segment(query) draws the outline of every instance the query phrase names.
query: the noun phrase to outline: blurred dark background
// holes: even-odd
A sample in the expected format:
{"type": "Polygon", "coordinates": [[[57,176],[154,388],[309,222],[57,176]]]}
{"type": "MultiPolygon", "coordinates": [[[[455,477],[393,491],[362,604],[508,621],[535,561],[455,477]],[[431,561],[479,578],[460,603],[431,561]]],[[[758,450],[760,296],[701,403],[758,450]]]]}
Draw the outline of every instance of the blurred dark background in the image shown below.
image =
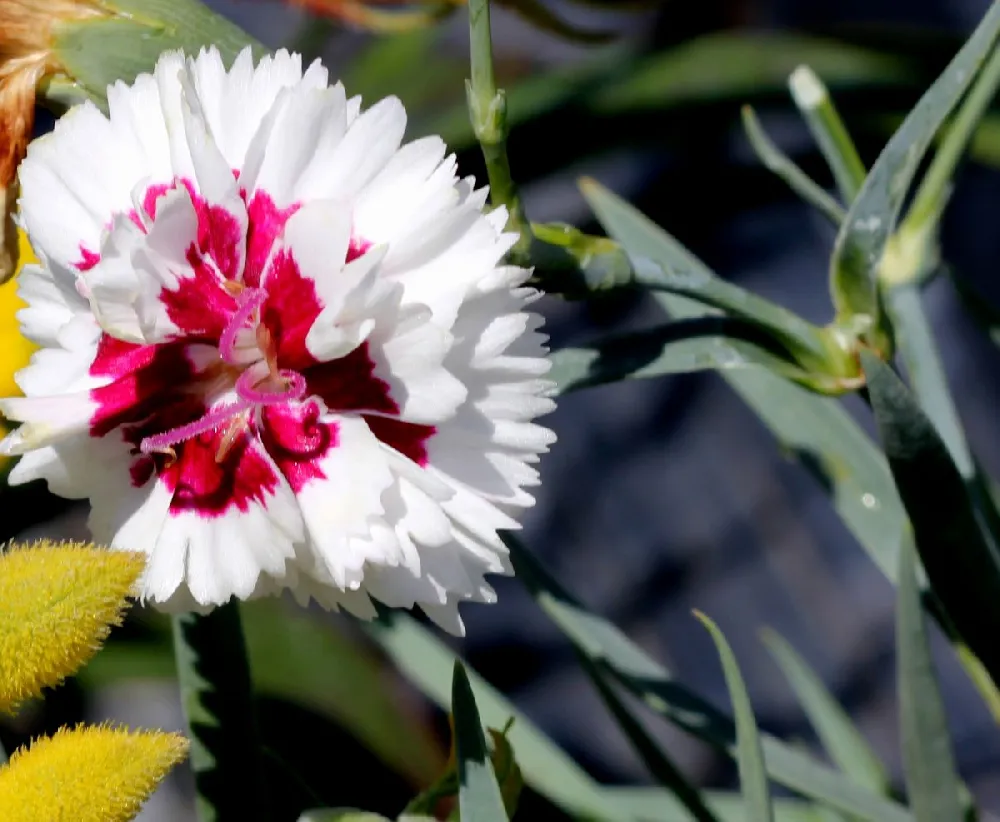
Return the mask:
{"type": "MultiPolygon", "coordinates": [[[[580,174],[594,176],[637,204],[724,276],[822,323],[832,314],[825,280],[833,230],[758,164],[739,127],[739,103],[752,100],[772,137],[819,181],[832,182],[783,88],[783,77],[799,62],[809,62],[828,82],[866,162],[873,162],[894,121],[932,80],[990,4],[985,0],[665,0],[642,11],[593,9],[567,2],[549,4],[576,27],[616,31],[612,45],[593,46],[542,33],[502,7],[493,12],[499,76],[509,88],[565,76],[575,91],[514,128],[510,159],[532,219],[569,221],[596,231],[574,184],[580,174]]],[[[673,670],[681,681],[724,708],[729,705],[718,658],[690,609],[702,609],[720,624],[740,660],[762,727],[786,738],[814,741],[807,722],[758,635],[768,625],[789,640],[822,675],[900,781],[894,671],[893,590],[844,528],[811,475],[780,453],[772,437],[720,378],[711,374],[623,384],[570,395],[548,421],[561,438],[544,463],[537,505],[525,519],[524,541],[589,608],[611,619],[673,670]]],[[[465,609],[468,637],[459,646],[469,661],[602,782],[643,784],[649,777],[579,669],[570,646],[514,580],[499,580],[499,605],[465,609]]],[[[323,59],[354,93],[399,93],[410,106],[412,136],[438,129],[459,149],[461,169],[484,180],[482,163],[459,109],[468,48],[464,10],[433,30],[403,38],[416,58],[402,74],[373,38],[276,1],[212,0],[210,4],[271,46],[290,45],[323,59]]],[[[321,724],[290,701],[270,699],[264,705],[263,731],[328,802],[396,813],[413,789],[333,721],[321,724]],[[305,724],[311,739],[288,730],[305,724]]],[[[970,322],[947,281],[930,286],[926,302],[971,442],[988,468],[999,469],[997,350],[970,322]]],[[[1000,299],[999,174],[989,163],[971,163],[962,171],[944,226],[945,254],[985,294],[1000,299]]],[[[962,775],[987,809],[1000,811],[1000,734],[944,642],[936,650],[962,775]]],[[[151,679],[110,687],[61,689],[34,717],[7,731],[14,737],[80,714],[172,727],[181,723],[170,682],[151,679]]],[[[657,321],[655,306],[630,294],[588,305],[549,298],[542,304],[554,345],[575,343],[609,330],[657,321]]],[[[699,785],[732,786],[735,770],[708,748],[657,721],[649,726],[699,785]]],[[[447,724],[410,688],[385,676],[396,703],[425,726],[438,752],[447,742],[447,724]]],[[[146,821],[188,818],[184,775],[172,779],[140,818],[146,821]]],[[[78,531],[83,515],[66,508],[58,525],[31,525],[31,534],[78,531]]],[[[527,797],[520,820],[561,818],[540,799],[527,797]]],[[[141,619],[117,640],[144,636],[141,619]]],[[[287,791],[307,790],[289,776],[287,791]]]]}

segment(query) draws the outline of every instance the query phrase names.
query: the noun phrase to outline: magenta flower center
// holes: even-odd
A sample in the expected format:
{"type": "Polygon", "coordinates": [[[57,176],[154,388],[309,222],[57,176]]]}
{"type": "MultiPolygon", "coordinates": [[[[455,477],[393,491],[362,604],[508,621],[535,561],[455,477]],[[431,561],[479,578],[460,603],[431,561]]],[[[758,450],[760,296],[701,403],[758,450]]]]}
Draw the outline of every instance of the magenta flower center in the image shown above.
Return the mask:
{"type": "Polygon", "coordinates": [[[223,424],[227,425],[216,454],[216,461],[221,462],[238,437],[246,428],[249,417],[255,408],[301,399],[307,392],[307,380],[294,370],[278,368],[277,351],[268,328],[261,323],[260,310],[266,298],[266,291],[261,288],[244,287],[231,281],[227,290],[236,292],[238,307],[225,327],[219,342],[220,356],[225,364],[243,369],[235,383],[236,401],[218,406],[194,421],[142,439],[139,450],[145,454],[161,452],[173,455],[173,446],[206,432],[216,430],[223,424]]]}

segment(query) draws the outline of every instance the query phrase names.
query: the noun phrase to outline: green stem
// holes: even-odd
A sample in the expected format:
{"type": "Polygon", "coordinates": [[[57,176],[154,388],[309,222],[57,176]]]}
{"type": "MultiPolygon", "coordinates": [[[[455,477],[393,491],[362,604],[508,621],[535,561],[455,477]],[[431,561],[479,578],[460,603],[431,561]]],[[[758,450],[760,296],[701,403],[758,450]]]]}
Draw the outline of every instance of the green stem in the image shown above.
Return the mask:
{"type": "Polygon", "coordinates": [[[182,614],[173,618],[174,643],[182,705],[190,732],[191,746],[190,762],[195,776],[198,815],[200,822],[245,822],[268,819],[263,788],[263,770],[261,766],[249,666],[237,601],[233,600],[207,614],[182,614]]]}
{"type": "Polygon", "coordinates": [[[1000,82],[1000,48],[995,47],[954,118],[920,184],[901,230],[920,230],[928,220],[935,220],[939,217],[955,170],[980,120],[996,95],[1000,82]]]}
{"type": "Polygon", "coordinates": [[[2,765],[8,761],[8,756],[5,747],[0,739],[0,765],[2,765]]]}
{"type": "Polygon", "coordinates": [[[473,130],[482,150],[489,179],[491,202],[494,206],[505,206],[508,212],[508,228],[520,236],[510,253],[511,262],[524,265],[529,264],[532,232],[511,173],[506,144],[508,134],[505,91],[496,88],[492,54],[489,0],[469,0],[471,60],[471,79],[466,84],[468,106],[473,130]]]}
{"type": "Polygon", "coordinates": [[[807,66],[799,66],[789,78],[789,89],[812,134],[831,169],[839,192],[847,204],[852,203],[860,190],[866,177],[866,170],[852,139],[835,107],[825,86],[816,74],[807,66]]]}

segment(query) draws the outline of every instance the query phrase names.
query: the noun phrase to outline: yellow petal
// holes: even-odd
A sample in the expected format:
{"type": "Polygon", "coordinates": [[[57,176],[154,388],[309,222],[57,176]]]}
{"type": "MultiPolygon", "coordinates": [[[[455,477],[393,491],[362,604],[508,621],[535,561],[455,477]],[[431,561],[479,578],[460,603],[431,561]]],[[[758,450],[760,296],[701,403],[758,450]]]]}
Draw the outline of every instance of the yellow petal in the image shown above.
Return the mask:
{"type": "Polygon", "coordinates": [[[171,767],[183,759],[187,751],[187,741],[180,735],[154,731],[137,731],[101,726],[59,730],[54,736],[36,739],[28,749],[22,748],[15,752],[9,764],[0,769],[0,819],[9,822],[124,822],[132,819],[171,767]]]}
{"type": "MultiPolygon", "coordinates": [[[[17,294],[18,278],[15,276],[0,286],[0,397],[20,396],[22,392],[14,380],[14,374],[28,365],[29,361],[37,346],[22,335],[15,313],[27,306],[17,294]]],[[[18,229],[18,273],[25,263],[33,263],[37,262],[24,232],[18,229]]]]}
{"type": "Polygon", "coordinates": [[[77,670],[96,653],[112,625],[119,625],[126,601],[144,567],[144,557],[137,554],[112,551],[89,544],[60,544],[44,541],[30,547],[13,547],[0,556],[0,710],[8,711],[26,698],[38,695],[44,687],[54,686],[77,670]]]}

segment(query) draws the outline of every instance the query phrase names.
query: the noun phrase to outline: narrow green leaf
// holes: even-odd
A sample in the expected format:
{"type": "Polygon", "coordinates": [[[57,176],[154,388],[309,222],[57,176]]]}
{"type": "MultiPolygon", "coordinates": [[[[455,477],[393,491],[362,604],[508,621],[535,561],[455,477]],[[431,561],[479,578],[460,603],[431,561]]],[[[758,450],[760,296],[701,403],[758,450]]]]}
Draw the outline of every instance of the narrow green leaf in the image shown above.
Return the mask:
{"type": "Polygon", "coordinates": [[[853,202],[865,180],[866,170],[849,133],[832,101],[826,86],[809,66],[801,65],[792,73],[788,83],[791,94],[832,172],[841,196],[846,203],[853,202]]]}
{"type": "MultiPolygon", "coordinates": [[[[515,749],[526,784],[572,816],[609,822],[649,822],[649,816],[632,816],[607,788],[598,784],[534,725],[531,720],[471,669],[468,674],[483,721],[489,726],[500,727],[513,717],[514,723],[506,735],[515,749]]],[[[450,702],[452,672],[457,656],[435,634],[408,615],[396,612],[388,615],[384,620],[366,625],[368,632],[411,681],[440,706],[447,709],[450,702]]],[[[659,804],[665,809],[676,807],[676,802],[669,793],[661,789],[650,789],[643,797],[647,808],[659,804]]],[[[904,815],[898,822],[910,819],[904,815]]]]}
{"type": "Polygon", "coordinates": [[[757,326],[766,331],[789,350],[804,365],[814,364],[821,373],[826,366],[829,351],[820,329],[790,311],[755,294],[704,271],[702,266],[684,264],[683,260],[675,259],[669,266],[644,256],[630,254],[636,283],[651,289],[664,291],[693,299],[757,326]]]}
{"type": "Polygon", "coordinates": [[[610,711],[622,733],[626,736],[654,779],[670,791],[687,810],[691,818],[700,822],[720,822],[707,807],[699,791],[645,730],[640,722],[606,680],[606,673],[587,655],[578,652],[578,657],[585,672],[598,691],[603,701],[610,711]]]}
{"type": "Polygon", "coordinates": [[[889,287],[883,290],[886,307],[892,322],[900,355],[906,367],[914,391],[927,415],[934,423],[959,471],[967,480],[975,473],[975,463],[967,443],[960,419],[951,394],[935,340],[923,307],[919,286],[911,282],[889,287]]]}
{"type": "Polygon", "coordinates": [[[863,316],[877,324],[880,317],[876,284],[879,266],[889,238],[894,230],[905,198],[922,159],[945,120],[975,78],[979,69],[991,50],[1000,30],[1000,2],[994,2],[976,30],[908,115],[873,165],[862,189],[851,205],[836,242],[831,263],[831,281],[835,305],[841,318],[863,316]]]}
{"type": "Polygon", "coordinates": [[[66,71],[99,103],[104,104],[107,87],[119,80],[130,82],[140,73],[151,71],[161,53],[166,50],[181,49],[195,55],[200,48],[215,45],[228,65],[245,46],[251,46],[258,58],[266,52],[265,48],[235,25],[195,0],[103,0],[102,6],[121,16],[115,19],[60,24],[53,31],[53,49],[66,71]]]}
{"type": "Polygon", "coordinates": [[[473,691],[464,667],[460,661],[455,661],[452,690],[452,709],[455,727],[456,759],[459,778],[459,804],[462,822],[507,822],[508,818],[499,787],[494,773],[473,691]]]}
{"type": "Polygon", "coordinates": [[[695,611],[695,615],[709,631],[719,653],[734,712],[737,738],[737,751],[736,756],[748,822],[774,822],[774,817],[759,735],[751,703],[738,664],[726,639],[715,623],[703,613],[695,611]]]}
{"type": "Polygon", "coordinates": [[[650,378],[667,374],[685,373],[710,369],[724,370],[757,367],[784,374],[794,379],[807,377],[806,373],[787,360],[779,357],[751,341],[761,337],[761,333],[748,323],[719,316],[709,316],[677,321],[648,331],[604,338],[588,346],[560,349],[552,353],[553,366],[547,377],[555,382],[561,393],[625,379],[650,378]]]}
{"type": "MultiPolygon", "coordinates": [[[[548,574],[522,545],[508,534],[505,538],[517,576],[527,587],[539,604],[579,651],[615,675],[619,682],[665,718],[692,734],[735,755],[736,747],[736,729],[732,720],[677,682],[661,664],[651,658],[615,626],[598,615],[587,612],[548,574]]],[[[833,770],[765,733],[762,739],[766,767],[772,778],[799,793],[816,799],[860,818],[874,822],[902,822],[911,818],[905,809],[888,799],[875,795],[851,782],[833,770]]]]}
{"type": "MultiPolygon", "coordinates": [[[[761,368],[719,372],[776,436],[788,453],[799,458],[818,478],[828,492],[835,509],[875,563],[889,579],[895,578],[899,540],[906,518],[887,465],[873,442],[837,401],[811,393],[761,368]]],[[[590,180],[580,187],[605,230],[631,254],[646,256],[666,267],[676,262],[689,268],[699,268],[708,277],[713,273],[677,241],[617,195],[590,180]]],[[[668,314],[679,319],[703,316],[711,311],[696,301],[664,293],[656,295],[668,314]]]]}
{"type": "Polygon", "coordinates": [[[925,231],[927,222],[937,222],[941,214],[951,188],[954,174],[959,162],[984,114],[995,98],[1000,81],[1000,50],[994,46],[993,51],[952,121],[947,127],[939,147],[918,188],[904,223],[904,230],[925,231]]]}
{"type": "MultiPolygon", "coordinates": [[[[881,452],[838,402],[811,393],[781,377],[759,368],[719,372],[772,432],[788,453],[796,457],[817,476],[842,520],[886,577],[895,581],[899,541],[909,524],[892,476],[881,452]]],[[[614,193],[592,181],[585,181],[580,187],[607,233],[632,254],[644,255],[668,267],[676,260],[689,267],[698,267],[710,277],[711,271],[679,242],[614,193]]],[[[986,681],[978,661],[958,642],[955,649],[960,662],[994,714],[1000,718],[1000,698],[993,684],[986,681]]],[[[712,310],[696,301],[666,293],[654,295],[669,316],[682,319],[710,315],[712,310]]]]}
{"type": "Polygon", "coordinates": [[[838,767],[858,784],[876,793],[887,794],[889,787],[887,770],[850,718],[829,692],[821,680],[787,641],[771,630],[764,630],[763,639],[791,686],[829,756],[838,767]]]}
{"type": "Polygon", "coordinates": [[[252,819],[260,817],[266,799],[262,796],[263,778],[249,668],[237,601],[232,601],[206,614],[184,614],[173,617],[175,652],[182,704],[191,740],[190,764],[194,773],[198,816],[201,822],[224,822],[231,819],[252,819]]]}
{"type": "Polygon", "coordinates": [[[897,673],[904,770],[911,807],[917,822],[961,822],[963,815],[960,798],[963,789],[957,775],[944,707],[930,652],[923,615],[912,547],[907,542],[900,553],[900,565],[897,598],[897,673]]]}
{"type": "Polygon", "coordinates": [[[846,210],[824,189],[814,181],[785,154],[771,139],[761,125],[752,107],[746,104],[741,110],[743,126],[748,139],[757,156],[766,167],[780,178],[796,193],[804,200],[815,207],[835,226],[839,227],[846,214],[846,210]]]}
{"type": "Polygon", "coordinates": [[[963,480],[937,430],[900,379],[889,366],[867,352],[862,352],[862,363],[867,377],[871,402],[882,441],[896,483],[912,524],[917,547],[932,588],[939,598],[951,622],[996,682],[1000,681],[1000,645],[995,641],[1000,632],[1000,555],[987,530],[978,519],[963,480]]]}

